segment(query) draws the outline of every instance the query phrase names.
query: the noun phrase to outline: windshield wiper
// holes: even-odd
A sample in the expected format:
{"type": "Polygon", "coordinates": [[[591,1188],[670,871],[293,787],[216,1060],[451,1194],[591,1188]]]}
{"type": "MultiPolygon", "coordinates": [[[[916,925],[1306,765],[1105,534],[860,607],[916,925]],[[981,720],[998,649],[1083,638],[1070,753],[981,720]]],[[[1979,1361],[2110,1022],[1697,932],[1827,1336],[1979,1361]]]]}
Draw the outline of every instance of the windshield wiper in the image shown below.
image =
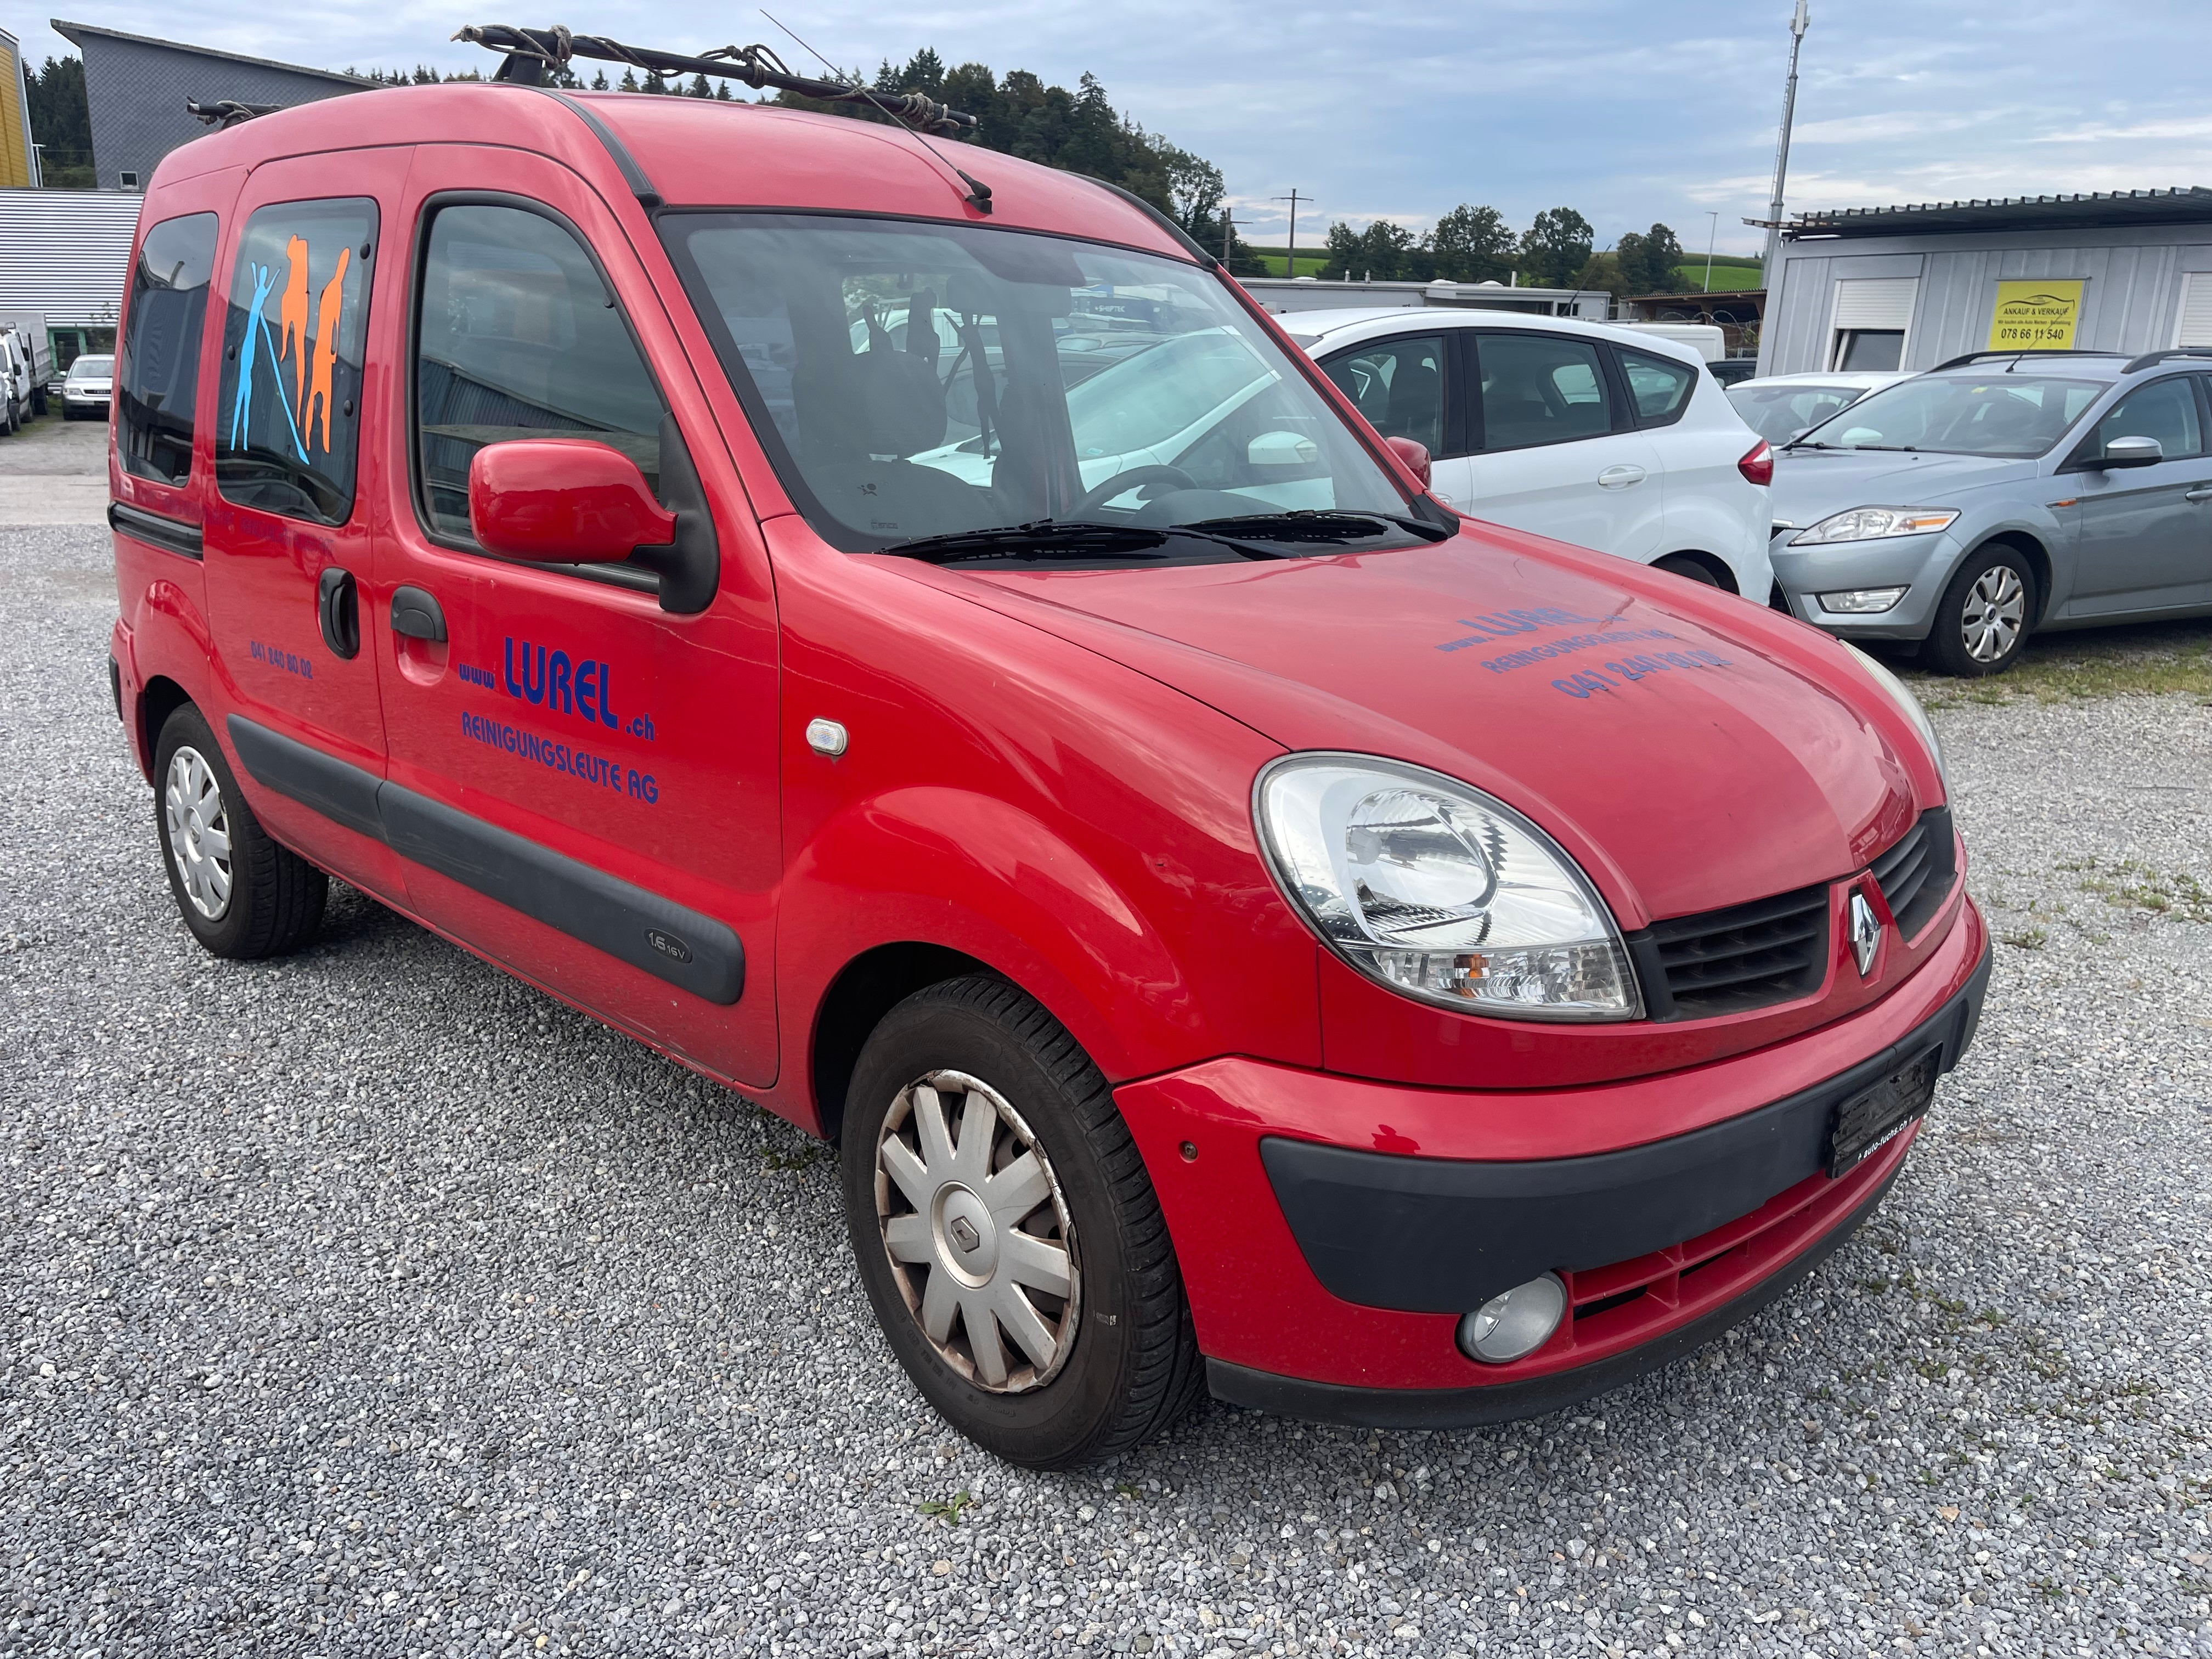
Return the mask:
{"type": "Polygon", "coordinates": [[[1780,446],[1783,450],[1800,448],[1827,450],[1837,450],[1846,447],[1822,441],[1814,441],[1797,438],[1780,446]]]}
{"type": "Polygon", "coordinates": [[[1189,526],[1153,526],[1044,520],[1024,524],[946,534],[896,544],[876,550],[938,564],[985,559],[1070,561],[1116,557],[1150,560],[1171,556],[1160,550],[1174,539],[1194,540],[1221,547],[1250,560],[1296,556],[1245,544],[1228,536],[1189,526]]]}
{"type": "Polygon", "coordinates": [[[1382,524],[1401,529],[1434,544],[1452,538],[1455,530],[1410,517],[1361,510],[1339,509],[1295,509],[1275,513],[1231,516],[1198,521],[1187,528],[1235,532],[1267,540],[1334,542],[1364,538],[1378,532],[1357,526],[1382,524]]]}

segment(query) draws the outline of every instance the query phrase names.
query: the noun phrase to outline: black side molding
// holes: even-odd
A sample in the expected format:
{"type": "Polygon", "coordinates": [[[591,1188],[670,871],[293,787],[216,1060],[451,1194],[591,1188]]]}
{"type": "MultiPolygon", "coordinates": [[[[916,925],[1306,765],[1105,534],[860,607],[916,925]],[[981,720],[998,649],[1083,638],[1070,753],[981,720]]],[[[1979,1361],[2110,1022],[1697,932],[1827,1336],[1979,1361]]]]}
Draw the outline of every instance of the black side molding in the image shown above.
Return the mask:
{"type": "Polygon", "coordinates": [[[185,557],[199,560],[204,552],[202,527],[111,500],[106,515],[112,530],[185,557]]]}
{"type": "Polygon", "coordinates": [[[1827,1142],[1840,1104],[1936,1049],[1937,1073],[1951,1070],[1973,1036],[1990,967],[1987,953],[1966,987],[1903,1039],[1832,1079],[1772,1103],[1686,1133],[1619,1151],[1570,1158],[1492,1162],[1400,1156],[1272,1136],[1261,1140],[1261,1159],[1291,1231],[1314,1274],[1332,1295],[1363,1305],[1425,1312],[1468,1312],[1504,1291],[1552,1269],[1587,1270],[1634,1258],[1708,1233],[1826,1168],[1827,1142]]]}
{"type": "Polygon", "coordinates": [[[707,1001],[726,1006],[738,1001],[744,985],[743,943],[728,925],[341,761],[233,714],[226,722],[232,744],[255,781],[362,834],[383,841],[401,855],[707,1001]]]}

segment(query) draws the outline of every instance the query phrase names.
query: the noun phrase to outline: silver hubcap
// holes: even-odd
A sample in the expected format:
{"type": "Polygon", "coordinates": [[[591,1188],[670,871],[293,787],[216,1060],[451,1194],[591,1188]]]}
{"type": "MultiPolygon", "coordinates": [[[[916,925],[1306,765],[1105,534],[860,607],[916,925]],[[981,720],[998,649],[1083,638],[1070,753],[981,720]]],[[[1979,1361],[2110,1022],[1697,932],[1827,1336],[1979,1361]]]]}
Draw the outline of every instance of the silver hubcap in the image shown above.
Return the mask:
{"type": "Polygon", "coordinates": [[[208,921],[220,921],[227,912],[232,892],[231,846],[225,805],[214,772],[199,752],[188,745],[179,747],[172,757],[164,790],[164,817],[169,849],[190,902],[208,921]]]}
{"type": "Polygon", "coordinates": [[[941,1358],[966,1379],[991,1392],[1019,1393],[1043,1386],[1066,1364],[1079,1324],[1079,1269],[1072,1226],[1053,1168],[1031,1132],[1008,1102],[987,1085],[962,1073],[933,1072],[900,1092],[887,1113],[876,1150],[876,1203],[884,1247],[905,1302],[941,1358]]]}
{"type": "Polygon", "coordinates": [[[1975,660],[1986,663],[1998,660],[2010,651],[2021,633],[2025,617],[2025,587],[2016,572],[2008,566],[1996,566],[1984,571],[1969,590],[1962,611],[1962,636],[1967,652],[1975,660]]]}

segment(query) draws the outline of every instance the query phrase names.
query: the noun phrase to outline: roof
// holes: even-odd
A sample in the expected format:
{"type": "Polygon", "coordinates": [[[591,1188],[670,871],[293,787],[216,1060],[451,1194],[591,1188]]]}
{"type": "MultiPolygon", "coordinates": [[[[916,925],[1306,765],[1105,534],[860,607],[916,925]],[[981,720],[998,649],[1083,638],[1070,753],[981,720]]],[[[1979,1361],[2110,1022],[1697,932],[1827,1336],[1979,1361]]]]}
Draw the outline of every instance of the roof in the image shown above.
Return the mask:
{"type": "MultiPolygon", "coordinates": [[[[2212,222],[2212,189],[2195,187],[1970,200],[1884,207],[1843,209],[1802,214],[1778,222],[1785,237],[1856,237],[1965,231],[2103,228],[2212,222]]],[[[1746,219],[1747,224],[1771,228],[1778,222],[1746,219]]]]}
{"type": "Polygon", "coordinates": [[[1696,362],[1705,361],[1694,349],[1670,337],[1635,326],[1606,324],[1579,317],[1457,306],[1420,307],[1352,307],[1304,311],[1278,315],[1275,319],[1292,338],[1314,346],[1328,336],[1368,325],[1386,323],[1395,331],[1419,333],[1439,328],[1505,328],[1518,331],[1551,331],[1599,337],[1696,362]]]}
{"type": "Polygon", "coordinates": [[[103,27],[53,18],[50,22],[54,30],[83,49],[85,35],[170,50],[198,56],[269,69],[322,79],[349,87],[368,87],[377,84],[359,76],[240,54],[194,45],[135,34],[103,27]]]}
{"type": "Polygon", "coordinates": [[[769,105],[620,93],[556,91],[510,83],[481,82],[390,88],[300,105],[199,137],[165,157],[152,187],[220,168],[396,143],[498,146],[544,155],[580,174],[611,203],[650,207],[837,211],[1026,229],[1153,252],[1188,264],[1194,256],[1165,222],[1097,182],[1030,161],[942,140],[928,143],[902,128],[769,105]],[[992,187],[988,215],[976,209],[958,167],[992,187]]]}

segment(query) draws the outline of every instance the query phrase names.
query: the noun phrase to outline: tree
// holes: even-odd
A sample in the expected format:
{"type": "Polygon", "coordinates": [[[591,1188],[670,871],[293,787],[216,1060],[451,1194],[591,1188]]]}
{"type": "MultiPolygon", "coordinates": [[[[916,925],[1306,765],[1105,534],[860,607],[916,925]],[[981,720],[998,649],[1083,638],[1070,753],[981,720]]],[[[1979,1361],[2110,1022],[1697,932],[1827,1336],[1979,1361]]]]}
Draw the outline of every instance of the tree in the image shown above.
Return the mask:
{"type": "Polygon", "coordinates": [[[714,95],[711,86],[703,73],[696,74],[685,91],[685,95],[697,99],[712,99],[714,95]]]}
{"type": "MultiPolygon", "coordinates": [[[[1624,272],[1626,255],[1618,250],[1594,253],[1586,262],[1570,286],[1579,290],[1607,293],[1616,299],[1625,298],[1632,290],[1624,272]]],[[[1624,244],[1631,239],[1623,237],[1624,244]]]]}
{"type": "Polygon", "coordinates": [[[82,60],[76,58],[48,58],[40,70],[24,76],[33,143],[41,145],[41,177],[46,187],[86,189],[95,186],[91,136],[82,60]]]}
{"type": "Polygon", "coordinates": [[[1594,251],[1594,231],[1588,221],[1572,209],[1560,207],[1539,213],[1520,243],[1521,280],[1524,286],[1570,288],[1594,251]]]}
{"type": "Polygon", "coordinates": [[[1677,270],[1685,258],[1684,252],[1673,230],[1663,223],[1654,223],[1647,234],[1629,233],[1621,238],[1618,246],[1620,268],[1627,294],[1636,295],[1676,291],[1680,285],[1677,270]]]}
{"type": "Polygon", "coordinates": [[[1516,240],[1503,217],[1495,208],[1462,204],[1439,219],[1425,240],[1433,262],[1436,278],[1466,283],[1505,282],[1512,270],[1516,240]]]}

